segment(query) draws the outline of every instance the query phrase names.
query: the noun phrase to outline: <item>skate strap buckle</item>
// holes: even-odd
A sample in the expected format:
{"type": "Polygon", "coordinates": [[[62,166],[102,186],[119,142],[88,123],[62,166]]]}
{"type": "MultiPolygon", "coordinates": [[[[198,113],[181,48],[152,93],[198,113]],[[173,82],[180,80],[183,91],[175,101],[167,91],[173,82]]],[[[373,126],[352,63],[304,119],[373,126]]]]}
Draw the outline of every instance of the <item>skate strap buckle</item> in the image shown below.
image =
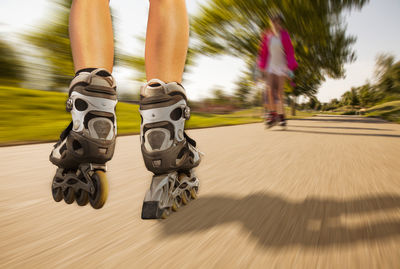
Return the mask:
{"type": "Polygon", "coordinates": [[[183,110],[183,114],[185,119],[188,120],[189,120],[191,112],[190,111],[190,107],[186,106],[183,110]]]}
{"type": "Polygon", "coordinates": [[[72,98],[68,98],[66,102],[66,111],[69,112],[73,109],[73,100],[72,98]]]}
{"type": "Polygon", "coordinates": [[[107,166],[106,164],[102,165],[100,164],[96,164],[90,163],[90,170],[94,171],[95,170],[103,170],[105,173],[107,170],[107,166]]]}

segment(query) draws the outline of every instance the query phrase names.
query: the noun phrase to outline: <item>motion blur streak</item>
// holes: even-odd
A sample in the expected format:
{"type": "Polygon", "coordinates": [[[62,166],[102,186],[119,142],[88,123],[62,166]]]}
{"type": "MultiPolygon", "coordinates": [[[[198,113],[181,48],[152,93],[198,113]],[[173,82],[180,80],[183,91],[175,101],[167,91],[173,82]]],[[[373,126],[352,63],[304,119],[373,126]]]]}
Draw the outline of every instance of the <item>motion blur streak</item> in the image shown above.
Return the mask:
{"type": "Polygon", "coordinates": [[[88,208],[80,208],[75,204],[70,206],[52,201],[50,186],[53,169],[47,158],[52,144],[32,145],[0,148],[0,162],[3,168],[0,185],[0,268],[53,268],[57,267],[94,268],[291,268],[399,268],[400,230],[400,170],[398,164],[400,156],[400,126],[373,119],[350,116],[320,116],[301,120],[290,120],[288,131],[272,130],[266,131],[261,124],[255,124],[189,131],[198,139],[200,149],[206,153],[203,165],[197,170],[201,181],[200,198],[164,221],[144,221],[140,219],[142,201],[150,180],[141,158],[138,136],[118,137],[115,157],[110,163],[110,194],[107,205],[99,211],[88,208]]]}

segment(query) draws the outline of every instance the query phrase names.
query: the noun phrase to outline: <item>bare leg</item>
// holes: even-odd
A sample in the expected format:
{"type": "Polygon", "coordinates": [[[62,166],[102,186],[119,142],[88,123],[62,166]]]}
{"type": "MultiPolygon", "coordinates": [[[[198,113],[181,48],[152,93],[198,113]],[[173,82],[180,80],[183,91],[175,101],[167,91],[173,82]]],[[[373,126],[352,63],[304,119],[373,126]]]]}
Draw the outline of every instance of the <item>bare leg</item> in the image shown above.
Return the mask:
{"type": "Polygon", "coordinates": [[[285,115],[284,104],[284,99],[283,95],[284,89],[285,77],[283,76],[277,76],[277,93],[278,97],[277,110],[278,114],[280,114],[285,115]]]}
{"type": "Polygon", "coordinates": [[[112,24],[111,19],[108,0],[74,0],[71,9],[70,16],[69,29],[72,52],[74,62],[75,72],[84,68],[104,68],[111,73],[113,66],[114,49],[112,24]]]}
{"type": "Polygon", "coordinates": [[[270,102],[268,94],[269,91],[268,76],[266,72],[263,73],[263,78],[265,81],[265,87],[262,91],[262,103],[264,111],[264,115],[265,114],[270,111],[270,102]]]}
{"type": "Polygon", "coordinates": [[[267,93],[268,91],[269,106],[269,111],[276,111],[275,98],[275,94],[273,93],[277,90],[275,89],[276,85],[276,75],[272,74],[268,74],[267,80],[268,88],[267,93]]]}
{"type": "Polygon", "coordinates": [[[185,63],[188,44],[189,32],[188,16],[187,15],[185,0],[150,0],[150,8],[149,15],[146,38],[146,48],[145,53],[146,71],[147,81],[157,78],[165,82],[181,82],[185,63]]]}

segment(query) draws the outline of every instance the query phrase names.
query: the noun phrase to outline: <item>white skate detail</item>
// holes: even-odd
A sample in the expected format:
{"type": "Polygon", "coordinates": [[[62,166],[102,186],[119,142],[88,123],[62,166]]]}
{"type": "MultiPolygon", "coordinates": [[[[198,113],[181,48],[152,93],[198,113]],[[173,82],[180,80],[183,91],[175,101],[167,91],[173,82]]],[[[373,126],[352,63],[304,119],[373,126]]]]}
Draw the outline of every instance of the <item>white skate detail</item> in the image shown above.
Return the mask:
{"type": "Polygon", "coordinates": [[[61,158],[60,149],[64,146],[62,145],[66,144],[67,138],[65,138],[57,147],[53,149],[52,154],[53,157],[57,159],[60,159],[61,158]]]}
{"type": "Polygon", "coordinates": [[[94,125],[98,122],[104,123],[104,122],[108,123],[109,126],[113,126],[113,122],[110,119],[106,118],[102,118],[98,117],[100,118],[95,118],[90,120],[88,123],[88,127],[89,133],[92,138],[99,139],[112,140],[114,136],[113,128],[110,128],[110,130],[106,138],[103,138],[99,137],[98,133],[95,128],[94,125]]]}
{"type": "Polygon", "coordinates": [[[160,93],[160,91],[159,87],[153,87],[150,85],[159,84],[160,84],[162,88],[164,94],[169,94],[172,92],[179,92],[186,96],[186,92],[184,88],[177,83],[175,82],[171,82],[167,84],[164,82],[158,79],[151,79],[151,80],[141,87],[140,92],[142,96],[144,96],[148,97],[156,95],[160,93]]]}
{"type": "MultiPolygon", "coordinates": [[[[185,119],[186,118],[182,117],[176,121],[172,120],[170,116],[171,112],[177,108],[181,108],[183,114],[183,112],[187,106],[185,100],[182,100],[171,106],[167,107],[163,107],[145,110],[140,111],[143,119],[143,123],[141,125],[141,143],[143,138],[143,127],[147,124],[151,123],[155,123],[164,121],[172,123],[174,126],[174,134],[176,141],[180,142],[184,139],[183,134],[185,119]]],[[[153,151],[152,147],[148,144],[149,140],[147,138],[148,133],[154,130],[163,131],[166,135],[160,150],[164,150],[172,145],[172,141],[168,144],[167,137],[170,141],[170,135],[168,130],[161,128],[156,128],[150,130],[146,132],[145,143],[145,148],[149,151],[153,151]]]]}
{"type": "Polygon", "coordinates": [[[102,71],[108,72],[106,69],[100,68],[90,72],[80,72],[71,82],[69,88],[71,89],[76,83],[85,82],[90,85],[99,86],[109,87],[113,88],[116,87],[115,79],[111,76],[104,77],[100,77],[94,75],[102,71]]]}
{"type": "MultiPolygon", "coordinates": [[[[80,111],[76,109],[75,105],[73,105],[71,112],[72,116],[73,124],[73,131],[78,132],[82,132],[84,129],[84,119],[87,113],[94,111],[101,112],[106,112],[114,115],[114,120],[116,117],[114,109],[118,101],[116,100],[112,100],[103,98],[88,96],[79,93],[74,91],[69,98],[73,104],[75,104],[76,99],[81,99],[86,102],[88,107],[83,111],[80,111]]],[[[115,121],[115,125],[109,120],[111,122],[111,126],[115,126],[109,130],[109,132],[106,137],[106,140],[111,140],[117,133],[116,119],[115,121]]],[[[88,127],[92,127],[91,132],[90,130],[90,135],[94,135],[94,138],[99,138],[93,128],[93,124],[95,123],[96,119],[92,119],[93,123],[89,122],[88,127]]],[[[103,117],[102,120],[106,120],[103,117]]]]}
{"type": "Polygon", "coordinates": [[[153,78],[155,79],[151,79],[150,82],[149,80],[145,86],[146,87],[148,85],[157,84],[157,83],[163,86],[167,85],[166,84],[166,83],[159,79],[153,78]]]}
{"type": "Polygon", "coordinates": [[[160,151],[165,150],[171,147],[173,143],[173,141],[170,136],[170,132],[167,130],[163,128],[155,128],[151,130],[150,130],[145,133],[145,139],[146,143],[144,145],[147,151],[151,152],[152,151],[160,151]],[[163,141],[159,149],[153,149],[149,143],[148,144],[149,139],[149,135],[153,132],[162,132],[165,136],[163,141]]]}
{"type": "Polygon", "coordinates": [[[180,178],[180,176],[177,172],[173,172],[168,174],[153,176],[152,182],[150,188],[146,193],[144,200],[144,202],[155,201],[159,201],[159,208],[164,208],[171,207],[176,197],[182,197],[183,193],[194,188],[197,190],[199,186],[199,181],[192,170],[189,177],[185,175],[180,178]],[[182,186],[187,185],[184,187],[182,186]],[[175,183],[178,182],[178,184],[175,183]]]}
{"type": "Polygon", "coordinates": [[[189,150],[192,151],[193,155],[194,154],[193,162],[195,163],[199,161],[200,159],[200,154],[199,154],[200,152],[194,147],[190,144],[188,142],[189,148],[189,150]]]}

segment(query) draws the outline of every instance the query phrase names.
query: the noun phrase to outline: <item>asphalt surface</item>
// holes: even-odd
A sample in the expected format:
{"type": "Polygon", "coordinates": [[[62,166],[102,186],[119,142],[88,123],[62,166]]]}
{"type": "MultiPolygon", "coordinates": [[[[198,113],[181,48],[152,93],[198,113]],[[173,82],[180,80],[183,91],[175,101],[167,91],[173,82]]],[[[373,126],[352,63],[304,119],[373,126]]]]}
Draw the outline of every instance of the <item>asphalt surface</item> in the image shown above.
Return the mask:
{"type": "Polygon", "coordinates": [[[100,210],[53,201],[50,190],[51,181],[56,169],[47,159],[53,145],[42,144],[0,148],[0,268],[400,268],[400,126],[379,120],[348,116],[320,116],[306,119],[289,121],[289,128],[284,132],[278,127],[266,131],[262,123],[188,131],[198,142],[200,150],[206,154],[197,172],[201,182],[199,198],[164,220],[141,220],[140,215],[143,198],[151,180],[151,174],[145,168],[141,156],[138,136],[119,137],[114,158],[108,165],[110,192],[106,205],[100,210]]]}

